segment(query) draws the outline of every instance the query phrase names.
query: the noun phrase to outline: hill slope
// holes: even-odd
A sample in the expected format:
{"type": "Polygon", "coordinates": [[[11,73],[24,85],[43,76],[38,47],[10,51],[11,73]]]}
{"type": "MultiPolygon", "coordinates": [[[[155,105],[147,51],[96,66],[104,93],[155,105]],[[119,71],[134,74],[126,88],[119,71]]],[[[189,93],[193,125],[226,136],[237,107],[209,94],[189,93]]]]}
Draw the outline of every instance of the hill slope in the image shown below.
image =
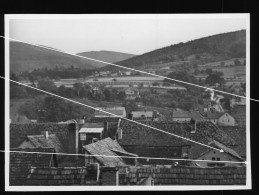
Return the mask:
{"type": "MultiPolygon", "coordinates": [[[[92,51],[90,52],[84,52],[76,54],[78,55],[95,59],[103,61],[112,63],[125,60],[131,58],[135,56],[136,55],[123,53],[118,52],[108,51],[92,51]]],[[[93,61],[89,61],[89,63],[93,66],[97,68],[106,66],[106,64],[93,61]]]]}
{"type": "MultiPolygon", "coordinates": [[[[139,67],[145,65],[157,64],[161,64],[170,62],[185,61],[195,61],[200,64],[217,61],[226,60],[233,58],[240,58],[245,57],[246,53],[246,32],[247,31],[243,30],[238,31],[220,34],[194,40],[185,43],[181,43],[173,45],[152,51],[123,61],[117,62],[117,64],[127,67],[139,67]]],[[[107,66],[106,69],[111,69],[116,68],[111,66],[107,66]]]]}
{"type": "Polygon", "coordinates": [[[72,66],[79,68],[91,69],[95,68],[89,63],[89,60],[84,59],[66,54],[60,53],[56,51],[46,49],[35,46],[29,45],[24,43],[16,42],[10,42],[10,71],[14,72],[15,73],[19,73],[23,71],[31,71],[35,69],[41,69],[46,68],[51,69],[57,67],[55,66],[67,68],[72,66]]]}

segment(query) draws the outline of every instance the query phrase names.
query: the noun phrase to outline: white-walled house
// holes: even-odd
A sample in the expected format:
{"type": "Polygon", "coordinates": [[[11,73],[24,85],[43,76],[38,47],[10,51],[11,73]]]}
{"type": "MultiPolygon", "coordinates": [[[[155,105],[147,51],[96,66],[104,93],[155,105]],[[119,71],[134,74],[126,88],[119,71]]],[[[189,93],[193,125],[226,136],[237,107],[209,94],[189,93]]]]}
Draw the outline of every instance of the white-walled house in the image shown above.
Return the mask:
{"type": "Polygon", "coordinates": [[[197,145],[192,148],[191,148],[189,157],[192,159],[199,160],[209,160],[212,162],[204,161],[199,161],[193,162],[193,165],[205,168],[208,167],[215,167],[236,166],[241,166],[245,165],[241,163],[237,163],[219,162],[222,161],[228,161],[243,162],[244,160],[239,154],[232,149],[215,140],[211,140],[213,141],[208,142],[208,145],[215,148],[220,149],[221,149],[225,152],[220,152],[219,150],[215,150],[211,148],[200,145],[197,145]]]}
{"type": "Polygon", "coordinates": [[[235,122],[234,116],[233,118],[230,114],[226,113],[215,113],[207,112],[205,118],[206,121],[209,121],[215,124],[215,125],[226,126],[235,126],[236,124],[236,120],[235,122]]]}

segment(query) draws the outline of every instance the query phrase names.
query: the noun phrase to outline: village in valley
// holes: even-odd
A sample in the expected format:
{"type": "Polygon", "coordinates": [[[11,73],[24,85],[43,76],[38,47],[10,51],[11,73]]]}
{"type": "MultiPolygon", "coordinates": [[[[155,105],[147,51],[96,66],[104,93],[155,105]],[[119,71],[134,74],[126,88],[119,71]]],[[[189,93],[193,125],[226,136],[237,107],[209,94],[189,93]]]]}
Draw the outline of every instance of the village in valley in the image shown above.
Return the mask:
{"type": "MultiPolygon", "coordinates": [[[[10,152],[9,182],[11,186],[39,186],[82,185],[88,186],[167,185],[246,185],[246,99],[238,96],[246,96],[246,60],[245,55],[240,48],[244,48],[243,39],[245,35],[245,30],[235,32],[216,35],[215,42],[222,45],[227,36],[234,36],[233,48],[228,50],[237,55],[219,55],[220,51],[210,55],[211,49],[197,42],[184,43],[166,48],[156,53],[152,52],[138,56],[131,56],[117,62],[125,68],[120,68],[109,65],[85,70],[77,66],[74,61],[64,68],[53,63],[53,68],[17,71],[11,68],[10,78],[22,84],[10,83],[10,150],[15,152],[10,152]],[[40,89],[76,101],[72,102],[36,90],[40,89]],[[187,83],[192,83],[203,87],[192,86],[187,83]],[[193,44],[184,50],[186,44],[193,44]],[[217,92],[224,91],[233,95],[217,92]],[[37,89],[29,88],[23,85],[31,86],[37,89]],[[132,67],[136,71],[127,69],[132,67]]],[[[14,52],[10,58],[11,67],[13,59],[14,65],[30,63],[21,60],[21,56],[14,52]]],[[[24,50],[35,50],[34,55],[38,52],[42,52],[41,56],[46,55],[47,49],[40,48],[36,51],[32,46],[20,46],[24,50]]]]}

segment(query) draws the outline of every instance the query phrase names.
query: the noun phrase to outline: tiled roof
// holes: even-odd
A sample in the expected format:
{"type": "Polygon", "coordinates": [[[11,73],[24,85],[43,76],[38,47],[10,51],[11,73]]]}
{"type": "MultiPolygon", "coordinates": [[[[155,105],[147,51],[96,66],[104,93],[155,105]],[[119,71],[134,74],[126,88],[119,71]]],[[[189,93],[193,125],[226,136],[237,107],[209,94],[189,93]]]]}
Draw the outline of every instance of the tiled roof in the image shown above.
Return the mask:
{"type": "Polygon", "coordinates": [[[103,132],[104,128],[104,123],[85,123],[81,128],[79,132],[80,133],[99,133],[103,132]]]}
{"type": "Polygon", "coordinates": [[[216,119],[220,118],[223,114],[224,113],[213,112],[215,113],[209,112],[207,112],[205,116],[207,120],[208,119],[216,119]]]}
{"type": "MultiPolygon", "coordinates": [[[[180,138],[146,127],[142,125],[127,121],[121,121],[120,127],[123,131],[121,140],[118,140],[120,145],[125,146],[178,146],[189,145],[193,143],[181,138],[180,138]]],[[[226,145],[235,145],[234,140],[230,137],[223,131],[219,129],[214,125],[210,122],[197,122],[196,129],[196,133],[189,133],[194,129],[194,125],[188,123],[166,122],[161,122],[147,121],[142,123],[156,128],[161,130],[175,134],[182,137],[197,141],[204,139],[206,137],[210,137],[220,141],[226,145]]]]}
{"type": "MultiPolygon", "coordinates": [[[[240,160],[243,161],[242,157],[235,151],[232,149],[226,146],[215,140],[210,141],[208,138],[207,141],[203,144],[209,145],[215,148],[223,149],[225,153],[227,153],[240,160]]],[[[200,157],[208,152],[212,150],[212,149],[201,145],[197,145],[192,148],[191,147],[190,154],[190,158],[192,159],[196,159],[200,157]]]]}
{"type": "Polygon", "coordinates": [[[246,157],[246,128],[244,127],[228,127],[220,126],[222,127],[218,127],[227,134],[234,140],[235,140],[235,145],[230,148],[234,149],[240,156],[242,156],[243,158],[246,157]]]}
{"type": "Polygon", "coordinates": [[[65,151],[62,144],[60,142],[58,138],[55,134],[50,134],[47,139],[43,136],[45,135],[28,135],[27,138],[36,148],[55,148],[55,151],[58,153],[64,153],[65,151]]]}
{"type": "MultiPolygon", "coordinates": [[[[91,144],[83,146],[84,149],[89,153],[93,155],[100,155],[113,156],[117,156],[115,152],[113,150],[117,151],[121,151],[123,153],[127,153],[118,143],[116,140],[112,140],[111,138],[108,138],[101,140],[91,144]]],[[[102,165],[107,166],[124,166],[126,165],[122,158],[118,157],[111,157],[97,156],[95,157],[102,165]]]]}
{"type": "MultiPolygon", "coordinates": [[[[21,185],[26,185],[26,178],[29,172],[29,170],[31,166],[44,167],[50,167],[51,165],[51,161],[53,157],[53,154],[46,154],[32,153],[28,153],[10,152],[10,185],[20,186],[21,185]]],[[[39,148],[23,149],[13,148],[12,151],[34,152],[38,152],[53,153],[55,150],[52,148],[39,148]]]]}
{"type": "Polygon", "coordinates": [[[97,128],[89,128],[85,127],[87,128],[81,128],[79,132],[80,133],[102,133],[104,129],[104,127],[100,128],[96,127],[97,128]]]}
{"type": "Polygon", "coordinates": [[[132,110],[133,118],[140,118],[144,116],[144,117],[148,117],[152,118],[153,116],[153,111],[133,111],[132,110]]]}
{"type": "Polygon", "coordinates": [[[238,125],[241,126],[245,127],[246,125],[246,106],[244,105],[236,105],[232,110],[231,115],[232,113],[232,115],[235,119],[238,125]]]}
{"type": "MultiPolygon", "coordinates": [[[[61,143],[68,143],[68,131],[69,124],[46,123],[33,123],[21,124],[11,123],[10,126],[10,148],[15,148],[19,146],[25,139],[28,135],[37,135],[41,134],[42,131],[48,131],[50,135],[51,134],[55,134],[59,139],[61,143]]],[[[66,149],[65,145],[64,144],[64,149],[66,149]]]]}
{"type": "Polygon", "coordinates": [[[73,185],[98,185],[97,176],[97,169],[98,168],[93,165],[89,165],[86,167],[73,167],[51,168],[46,168],[32,167],[29,171],[28,178],[27,176],[27,181],[28,185],[38,185],[57,186],[62,185],[66,186],[73,185]]]}
{"type": "MultiPolygon", "coordinates": [[[[196,145],[195,145],[192,147],[191,148],[189,152],[190,152],[189,154],[189,158],[192,159],[196,159],[203,155],[209,151],[212,150],[212,149],[199,144],[198,144],[196,145]]],[[[200,143],[208,145],[208,143],[212,141],[212,139],[210,138],[205,138],[201,140],[200,139],[200,143]]]]}
{"type": "Polygon", "coordinates": [[[97,117],[89,119],[86,121],[89,123],[100,123],[107,122],[118,123],[120,119],[119,117],[98,117],[96,118],[97,117]]]}
{"type": "Polygon", "coordinates": [[[117,131],[117,127],[120,121],[124,119],[121,119],[117,117],[98,117],[96,118],[92,118],[87,120],[87,123],[101,123],[103,124],[104,122],[108,122],[108,130],[105,130],[103,133],[103,138],[110,137],[113,139],[115,139],[115,136],[117,131]]]}
{"type": "Polygon", "coordinates": [[[173,118],[191,118],[192,116],[190,112],[186,111],[174,111],[173,114],[173,118]]]}
{"type": "Polygon", "coordinates": [[[144,166],[142,167],[128,167],[128,173],[125,174],[126,167],[120,169],[121,174],[119,176],[119,185],[135,185],[145,178],[149,178],[151,176],[154,181],[154,185],[246,185],[246,167],[231,167],[209,168],[183,167],[177,166],[179,167],[167,166],[144,166]]]}
{"type": "Polygon", "coordinates": [[[242,157],[235,151],[232,149],[228,147],[227,147],[223,144],[222,144],[219,142],[215,140],[213,140],[212,144],[210,144],[211,146],[219,148],[219,149],[223,149],[225,153],[227,153],[240,160],[243,161],[242,157]]]}
{"type": "Polygon", "coordinates": [[[197,111],[191,111],[190,114],[191,112],[191,116],[195,121],[199,122],[197,121],[203,121],[204,120],[201,114],[197,111]]]}
{"type": "Polygon", "coordinates": [[[99,110],[95,110],[94,114],[97,118],[98,115],[103,115],[101,116],[105,115],[111,117],[115,117],[112,115],[110,115],[113,114],[121,116],[126,112],[124,107],[118,107],[110,108],[106,107],[108,108],[97,108],[100,109],[104,111],[106,111],[104,112],[103,112],[99,110]],[[111,113],[111,114],[105,113],[106,112],[107,112],[111,113]]]}

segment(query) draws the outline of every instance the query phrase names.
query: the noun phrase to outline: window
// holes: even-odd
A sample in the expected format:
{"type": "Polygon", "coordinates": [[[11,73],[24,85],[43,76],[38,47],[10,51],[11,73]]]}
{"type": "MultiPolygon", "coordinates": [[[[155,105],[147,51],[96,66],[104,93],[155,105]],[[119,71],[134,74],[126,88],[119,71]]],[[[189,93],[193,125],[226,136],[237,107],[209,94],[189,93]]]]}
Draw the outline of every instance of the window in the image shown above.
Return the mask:
{"type": "Polygon", "coordinates": [[[207,166],[210,167],[215,167],[216,165],[216,163],[207,163],[207,166]]]}

